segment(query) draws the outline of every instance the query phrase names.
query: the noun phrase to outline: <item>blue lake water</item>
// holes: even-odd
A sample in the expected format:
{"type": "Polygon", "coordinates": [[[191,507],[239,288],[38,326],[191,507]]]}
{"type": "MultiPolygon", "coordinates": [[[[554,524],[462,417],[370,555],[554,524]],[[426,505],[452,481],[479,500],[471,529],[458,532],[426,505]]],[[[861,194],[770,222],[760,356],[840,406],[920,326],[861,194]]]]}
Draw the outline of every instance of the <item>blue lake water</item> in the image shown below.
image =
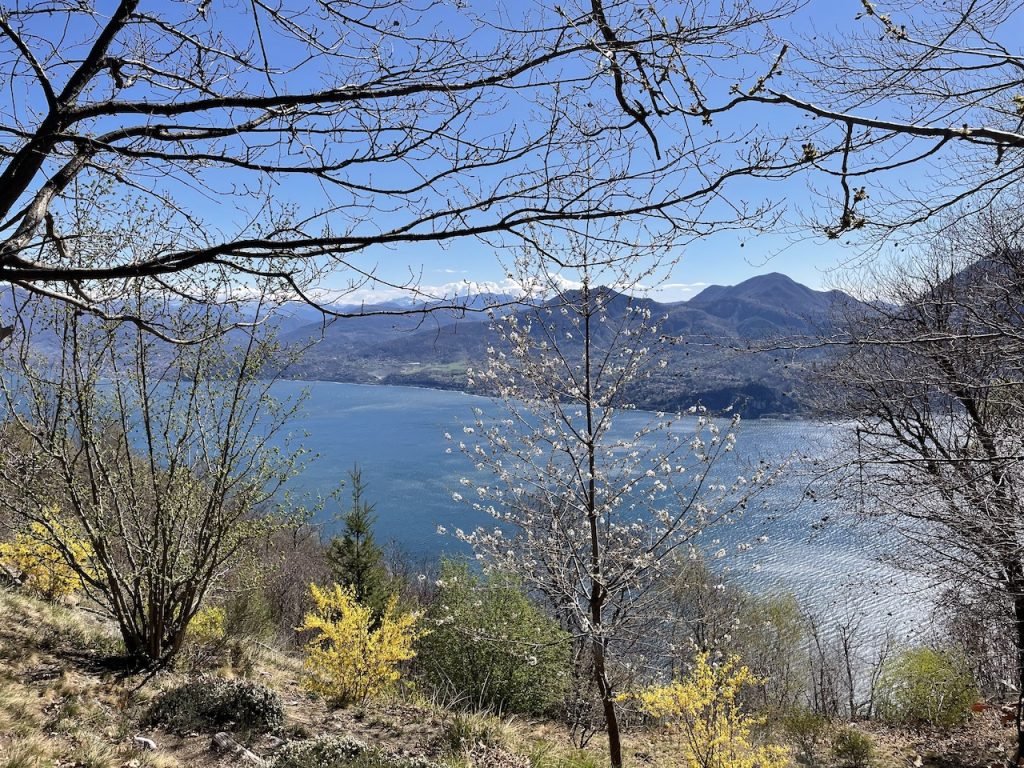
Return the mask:
{"type": "MultiPolygon", "coordinates": [[[[457,451],[448,454],[444,432],[456,433],[473,422],[473,407],[497,414],[499,406],[486,399],[457,392],[322,382],[279,382],[275,393],[284,399],[308,391],[302,414],[290,428],[314,455],[291,486],[298,496],[327,495],[347,478],[347,471],[358,463],[367,487],[367,500],[376,504],[378,542],[392,542],[417,557],[466,552],[458,540],[437,534],[437,527],[470,529],[491,519],[451,499],[460,478],[472,472],[471,462],[457,451]]],[[[792,466],[745,516],[730,526],[720,526],[702,535],[707,550],[723,548],[730,554],[716,562],[748,589],[794,593],[804,604],[842,614],[860,611],[883,625],[910,631],[921,622],[929,602],[922,582],[878,563],[876,557],[898,545],[864,525],[851,525],[834,502],[808,500],[804,492],[813,469],[812,461],[829,450],[840,427],[805,421],[752,421],[741,424],[735,454],[739,462],[792,460],[792,466]],[[735,544],[766,536],[767,542],[738,553],[735,544]]],[[[623,412],[616,426],[628,435],[651,416],[642,412],[623,412]]],[[[330,531],[330,512],[339,510],[336,504],[325,509],[323,522],[330,531]]],[[[341,508],[348,503],[347,492],[341,493],[341,508]]]]}

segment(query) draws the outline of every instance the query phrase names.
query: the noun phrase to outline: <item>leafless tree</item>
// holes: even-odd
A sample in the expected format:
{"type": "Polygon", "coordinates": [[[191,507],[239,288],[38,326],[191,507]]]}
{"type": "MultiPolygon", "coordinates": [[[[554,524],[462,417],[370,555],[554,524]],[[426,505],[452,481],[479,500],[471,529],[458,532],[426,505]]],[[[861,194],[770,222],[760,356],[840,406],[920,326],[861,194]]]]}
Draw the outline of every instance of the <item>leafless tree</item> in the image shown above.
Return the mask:
{"type": "Polygon", "coordinates": [[[6,349],[1,396],[8,415],[8,432],[19,437],[0,446],[0,488],[4,504],[21,524],[37,524],[48,532],[47,541],[79,577],[88,600],[116,622],[132,662],[147,665],[164,665],[178,653],[191,619],[224,580],[235,558],[258,545],[274,528],[272,500],[294,467],[281,433],[294,405],[276,403],[269,393],[279,361],[260,330],[236,331],[224,338],[208,330],[215,308],[179,315],[178,323],[167,325],[205,340],[192,346],[169,345],[142,330],[95,319],[61,303],[36,304],[34,313],[51,315],[46,322],[54,349],[40,351],[38,330],[28,350],[6,349]]]}
{"type": "Polygon", "coordinates": [[[952,647],[961,651],[982,696],[995,703],[1006,695],[1007,681],[1014,679],[1017,669],[1013,610],[1006,595],[995,595],[981,584],[952,584],[939,597],[933,614],[940,631],[952,647]]]}
{"type": "Polygon", "coordinates": [[[879,680],[885,665],[895,646],[895,639],[890,631],[878,636],[877,630],[865,626],[865,620],[869,618],[863,612],[826,610],[804,613],[804,621],[808,636],[806,669],[809,676],[809,706],[815,713],[829,717],[841,716],[852,720],[872,717],[874,713],[879,680]]]}
{"type": "MultiPolygon", "coordinates": [[[[935,238],[930,249],[886,270],[876,269],[869,283],[874,300],[846,320],[847,348],[831,374],[840,412],[856,417],[842,479],[861,509],[887,523],[905,541],[897,559],[902,566],[930,570],[941,582],[982,591],[1007,608],[1017,656],[1015,689],[1019,698],[1024,687],[1024,510],[1024,387],[1024,250],[1020,246],[1019,214],[1015,210],[940,227],[945,235],[935,238]]],[[[1024,736],[1018,713],[1018,752],[1024,751],[1024,736]]]]}
{"type": "Polygon", "coordinates": [[[621,245],[620,233],[592,228],[572,236],[568,244],[540,240],[516,262],[520,281],[546,300],[521,313],[509,313],[494,321],[499,334],[486,369],[470,373],[500,395],[505,412],[495,420],[481,412],[457,442],[478,470],[463,480],[457,501],[464,493],[476,508],[493,515],[497,526],[461,534],[489,564],[521,577],[525,586],[545,596],[567,628],[586,650],[604,714],[612,765],[623,765],[616,698],[628,676],[627,661],[643,657],[646,630],[664,618],[658,591],[668,585],[660,578],[707,528],[738,514],[773,476],[763,463],[746,477],[726,460],[733,450],[738,417],[721,424],[703,410],[643,420],[625,435],[612,430],[629,404],[629,386],[658,366],[659,332],[648,303],[627,294],[650,280],[659,254],[621,245]]]}
{"type": "Polygon", "coordinates": [[[816,222],[827,236],[835,239],[853,231],[883,237],[897,231],[904,240],[916,225],[940,213],[980,211],[999,200],[1006,207],[1020,204],[1019,184],[1024,178],[1024,92],[1021,88],[1022,56],[1019,31],[1024,24],[1024,7],[1009,0],[853,0],[830,8],[850,11],[835,31],[820,22],[802,37],[795,33],[778,43],[779,66],[752,88],[736,94],[728,107],[744,102],[780,107],[761,118],[779,134],[785,133],[793,155],[832,181],[822,186],[827,210],[816,222]]]}
{"type": "MultiPolygon", "coordinates": [[[[498,245],[522,237],[528,224],[632,216],[639,227],[714,226],[716,215],[705,213],[730,178],[771,164],[773,155],[740,132],[701,131],[703,118],[689,103],[727,66],[741,68],[762,49],[765,24],[789,10],[788,0],[762,4],[687,0],[662,12],[645,2],[606,0],[530,5],[500,4],[484,13],[463,2],[379,0],[358,3],[294,0],[82,3],[75,0],[16,1],[0,4],[0,68],[8,85],[0,95],[0,281],[116,318],[127,311],[116,301],[134,282],[190,300],[222,299],[258,277],[275,280],[284,297],[326,301],[312,287],[326,270],[341,270],[356,285],[388,282],[375,266],[392,250],[440,246],[471,236],[498,245]],[[141,248],[123,218],[158,219],[160,237],[141,248]],[[560,180],[586,178],[587,194],[562,194],[560,180]]],[[[412,266],[401,286],[415,286],[418,269],[412,266]]],[[[159,331],[159,318],[132,318],[159,331]]],[[[736,208],[717,213],[734,222],[736,208]]]]}

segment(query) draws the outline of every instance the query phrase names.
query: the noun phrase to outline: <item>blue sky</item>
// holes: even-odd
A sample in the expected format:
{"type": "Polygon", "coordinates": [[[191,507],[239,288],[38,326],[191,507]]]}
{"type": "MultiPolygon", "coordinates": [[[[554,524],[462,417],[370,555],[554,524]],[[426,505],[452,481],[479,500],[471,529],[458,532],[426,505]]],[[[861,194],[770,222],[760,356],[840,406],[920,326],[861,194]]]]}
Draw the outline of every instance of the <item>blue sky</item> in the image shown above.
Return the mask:
{"type": "MultiPolygon", "coordinates": [[[[786,207],[786,227],[770,234],[723,232],[687,245],[676,252],[679,260],[670,278],[652,289],[651,296],[664,302],[688,299],[710,284],[734,284],[760,274],[779,271],[815,289],[831,288],[842,265],[857,261],[861,251],[855,243],[831,241],[800,225],[815,207],[817,200],[808,188],[809,179],[799,177],[782,181],[740,180],[730,188],[732,197],[747,200],[769,199],[786,207]]],[[[384,280],[403,284],[414,276],[425,292],[437,296],[483,290],[511,290],[494,252],[477,240],[467,239],[440,246],[422,245],[373,250],[365,254],[384,280]]],[[[800,12],[778,32],[785,36],[840,35],[858,22],[855,17],[864,9],[860,0],[809,0],[800,12]]],[[[384,286],[367,286],[343,298],[346,303],[362,301],[369,303],[394,299],[400,292],[384,286]]],[[[340,273],[327,281],[326,289],[345,287],[346,277],[340,273]]],[[[749,113],[734,119],[752,119],[749,113]]],[[[796,117],[777,114],[783,120],[796,117]]]]}
{"type": "MultiPolygon", "coordinates": [[[[805,214],[813,210],[816,198],[809,192],[808,179],[798,177],[777,182],[740,177],[726,190],[730,200],[754,204],[767,199],[786,208],[786,228],[767,234],[728,231],[692,241],[674,252],[679,262],[669,277],[651,289],[651,297],[664,301],[675,301],[692,297],[708,284],[734,284],[761,273],[780,272],[814,288],[830,287],[837,267],[858,257],[857,247],[827,240],[799,224],[805,214]]],[[[358,256],[360,267],[375,271],[383,281],[396,284],[417,283],[425,293],[438,296],[482,290],[510,289],[501,264],[488,244],[469,238],[438,245],[422,244],[370,249],[358,256]]],[[[202,217],[202,224],[212,233],[221,228],[227,236],[251,215],[244,195],[218,194],[219,189],[229,190],[239,178],[227,173],[207,189],[187,177],[159,181],[173,186],[174,194],[202,217]]],[[[847,33],[864,7],[859,0],[808,0],[799,13],[777,31],[784,38],[847,33]]],[[[714,127],[724,133],[743,132],[761,122],[776,133],[799,121],[799,116],[781,111],[750,109],[718,118],[714,127]]],[[[278,204],[294,204],[303,212],[325,205],[330,195],[316,183],[288,180],[272,187],[278,204]]],[[[400,294],[393,289],[368,285],[341,298],[346,303],[387,301],[400,294]]],[[[210,15],[225,14],[217,22],[229,28],[235,15],[244,20],[249,4],[213,3],[210,15]]],[[[551,8],[555,0],[508,0],[502,4],[513,13],[530,8],[551,8]]],[[[326,298],[345,289],[351,276],[338,272],[322,282],[326,298]]],[[[494,7],[496,0],[468,0],[472,10],[485,15],[494,7]]],[[[231,32],[246,38],[253,33],[238,24],[231,32]]],[[[484,128],[499,135],[503,125],[495,123],[484,128]]],[[[304,78],[332,73],[302,72],[304,78]]],[[[345,229],[342,219],[337,229],[345,229]]]]}

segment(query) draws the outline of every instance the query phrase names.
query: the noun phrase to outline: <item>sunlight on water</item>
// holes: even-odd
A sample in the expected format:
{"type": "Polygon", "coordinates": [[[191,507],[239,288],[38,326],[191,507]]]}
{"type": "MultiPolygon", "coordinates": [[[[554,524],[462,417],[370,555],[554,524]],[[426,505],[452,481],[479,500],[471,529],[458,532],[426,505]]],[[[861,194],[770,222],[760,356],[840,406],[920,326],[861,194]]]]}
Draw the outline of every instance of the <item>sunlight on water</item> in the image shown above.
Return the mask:
{"type": "MultiPolygon", "coordinates": [[[[715,561],[730,577],[755,592],[788,592],[820,613],[839,616],[862,615],[872,624],[906,635],[922,624],[932,602],[924,581],[877,562],[877,555],[893,553],[898,544],[864,521],[857,521],[834,501],[809,499],[804,492],[816,469],[813,463],[834,448],[837,428],[814,422],[786,421],[744,421],[736,446],[734,472],[744,463],[792,461],[790,467],[745,515],[731,525],[714,527],[698,537],[705,551],[727,550],[726,556],[715,561]],[[737,551],[737,544],[768,538],[745,552],[737,551]]],[[[305,389],[310,393],[302,416],[292,429],[316,456],[291,486],[298,494],[327,496],[357,463],[362,469],[369,499],[376,502],[378,541],[393,542],[416,557],[465,552],[459,541],[437,534],[437,527],[469,529],[492,520],[451,499],[460,477],[474,470],[457,449],[448,454],[444,435],[473,422],[472,408],[496,409],[488,400],[460,393],[400,387],[380,387],[332,383],[283,382],[277,385],[277,395],[290,398],[305,389]]],[[[623,413],[617,425],[628,435],[647,418],[646,413],[623,413]]],[[[329,531],[336,506],[326,508],[322,519],[329,531]]]]}

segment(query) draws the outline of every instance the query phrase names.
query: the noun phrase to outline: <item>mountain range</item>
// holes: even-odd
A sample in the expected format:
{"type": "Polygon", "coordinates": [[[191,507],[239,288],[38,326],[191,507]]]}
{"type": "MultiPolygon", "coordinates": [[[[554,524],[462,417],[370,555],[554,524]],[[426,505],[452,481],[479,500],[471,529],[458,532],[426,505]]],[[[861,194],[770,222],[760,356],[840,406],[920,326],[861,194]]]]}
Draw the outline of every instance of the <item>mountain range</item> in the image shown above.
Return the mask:
{"type": "MultiPolygon", "coordinates": [[[[636,384],[626,395],[639,408],[670,411],[701,403],[714,410],[735,406],[744,417],[810,416],[815,406],[808,375],[829,353],[806,343],[829,333],[836,312],[855,299],[841,292],[812,290],[779,273],[757,276],[735,286],[711,285],[689,300],[664,304],[647,298],[633,298],[603,287],[610,329],[630,306],[648,309],[669,342],[663,354],[667,365],[636,384]]],[[[332,307],[335,311],[359,315],[330,320],[312,306],[296,303],[278,308],[272,320],[281,343],[304,351],[283,373],[287,378],[374,384],[408,385],[489,393],[467,382],[467,367],[483,368],[490,346],[500,347],[500,339],[492,328],[487,306],[495,313],[530,313],[537,308],[515,303],[511,295],[480,294],[460,298],[460,308],[439,304],[415,307],[400,303],[332,307]]],[[[44,358],[58,354],[61,341],[44,326],[33,331],[32,345],[44,358]]],[[[0,326],[19,313],[12,293],[1,292],[0,326]]],[[[244,321],[247,311],[244,306],[233,310],[244,321]]],[[[561,313],[551,313],[558,323],[561,313]]]]}
{"type": "MultiPolygon", "coordinates": [[[[715,410],[734,405],[746,417],[808,415],[813,408],[813,397],[806,385],[807,372],[821,362],[826,353],[819,349],[794,349],[793,339],[814,339],[829,331],[834,313],[843,304],[856,301],[840,291],[815,291],[782,274],[772,273],[752,278],[735,286],[709,286],[688,301],[669,303],[625,296],[605,288],[610,325],[630,306],[642,305],[660,320],[660,330],[670,341],[666,354],[667,365],[629,394],[637,407],[669,411],[701,403],[715,410]]],[[[473,311],[484,306],[505,305],[501,312],[520,311],[508,306],[509,297],[491,295],[470,297],[468,311],[443,309],[423,314],[372,314],[402,309],[394,306],[366,306],[359,309],[367,316],[303,322],[313,310],[303,308],[277,319],[282,342],[311,345],[286,374],[291,378],[377,384],[396,384],[479,391],[467,385],[466,368],[481,367],[497,337],[485,312],[473,311]]]]}

